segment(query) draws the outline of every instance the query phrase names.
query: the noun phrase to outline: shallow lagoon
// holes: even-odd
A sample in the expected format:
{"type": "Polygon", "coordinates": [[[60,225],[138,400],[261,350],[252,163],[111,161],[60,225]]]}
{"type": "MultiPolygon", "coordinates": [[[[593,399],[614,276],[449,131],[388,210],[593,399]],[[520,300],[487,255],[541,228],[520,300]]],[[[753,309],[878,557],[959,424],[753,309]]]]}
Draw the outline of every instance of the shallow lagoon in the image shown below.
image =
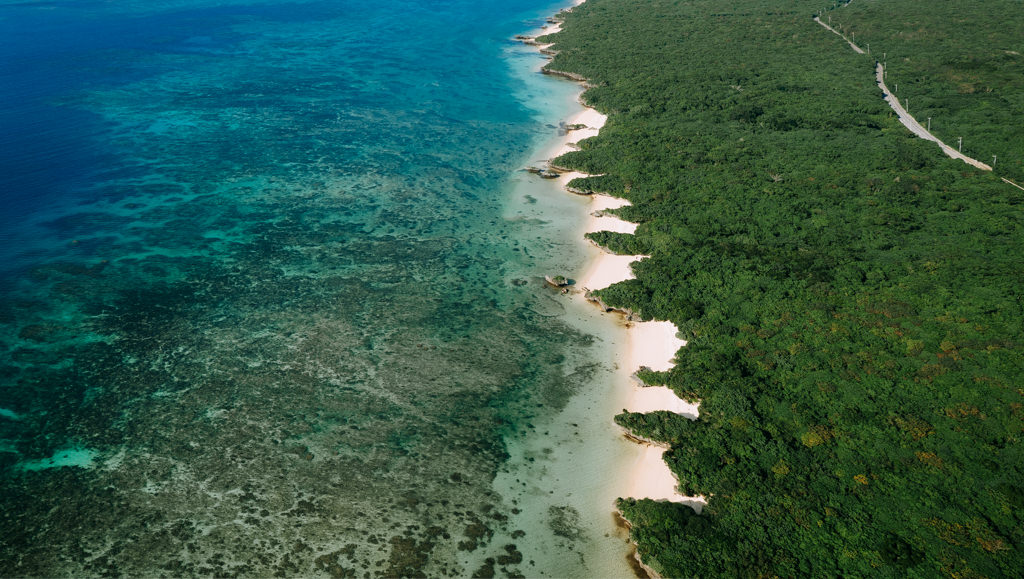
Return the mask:
{"type": "Polygon", "coordinates": [[[536,75],[541,57],[507,39],[538,25],[560,6],[533,2],[185,2],[61,3],[0,7],[0,31],[8,40],[0,84],[4,204],[0,320],[0,468],[0,573],[5,575],[318,574],[338,576],[592,573],[617,563],[626,574],[625,545],[614,533],[606,484],[573,493],[575,466],[605,456],[586,440],[600,431],[620,450],[609,420],[580,424],[597,403],[614,405],[613,322],[543,287],[542,275],[578,267],[589,251],[577,235],[586,204],[519,170],[574,110],[575,85],[536,75]]]}

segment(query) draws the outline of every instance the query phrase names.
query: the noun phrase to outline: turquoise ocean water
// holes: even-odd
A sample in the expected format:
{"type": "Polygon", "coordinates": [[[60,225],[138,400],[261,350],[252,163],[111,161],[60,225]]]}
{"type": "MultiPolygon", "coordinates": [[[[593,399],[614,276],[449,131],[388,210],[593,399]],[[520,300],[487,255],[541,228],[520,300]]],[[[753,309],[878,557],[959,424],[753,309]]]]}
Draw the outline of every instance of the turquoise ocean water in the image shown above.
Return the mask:
{"type": "MultiPolygon", "coordinates": [[[[510,40],[562,6],[540,0],[122,1],[0,2],[0,506],[0,575],[487,576],[551,574],[541,563],[524,559],[525,544],[552,540],[515,527],[516,505],[491,485],[498,471],[508,471],[509,439],[525,436],[594,380],[600,339],[563,321],[563,308],[538,279],[583,259],[578,240],[566,241],[580,215],[546,216],[532,212],[520,169],[570,109],[575,86],[535,74],[541,58],[510,40]]],[[[574,550],[576,509],[551,506],[549,528],[568,554],[574,550]]],[[[536,196],[552,189],[538,182],[536,196]]]]}

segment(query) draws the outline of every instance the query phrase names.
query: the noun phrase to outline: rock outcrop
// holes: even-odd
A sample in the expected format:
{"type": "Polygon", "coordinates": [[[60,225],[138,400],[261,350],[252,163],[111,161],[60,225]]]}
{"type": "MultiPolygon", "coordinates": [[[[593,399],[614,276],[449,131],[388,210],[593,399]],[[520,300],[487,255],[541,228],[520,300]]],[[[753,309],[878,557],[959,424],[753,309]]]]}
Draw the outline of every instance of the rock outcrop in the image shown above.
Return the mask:
{"type": "Polygon", "coordinates": [[[548,275],[545,278],[546,283],[554,287],[558,288],[562,288],[567,287],[573,284],[573,280],[567,278],[561,275],[552,276],[548,275]]]}
{"type": "Polygon", "coordinates": [[[532,167],[527,167],[525,170],[530,173],[535,174],[545,179],[555,179],[562,175],[561,171],[554,169],[550,168],[532,167]]]}
{"type": "Polygon", "coordinates": [[[598,296],[592,291],[587,291],[585,294],[585,298],[599,307],[606,312],[616,312],[621,314],[625,317],[627,321],[640,321],[640,316],[628,308],[617,308],[609,306],[598,296]]]}

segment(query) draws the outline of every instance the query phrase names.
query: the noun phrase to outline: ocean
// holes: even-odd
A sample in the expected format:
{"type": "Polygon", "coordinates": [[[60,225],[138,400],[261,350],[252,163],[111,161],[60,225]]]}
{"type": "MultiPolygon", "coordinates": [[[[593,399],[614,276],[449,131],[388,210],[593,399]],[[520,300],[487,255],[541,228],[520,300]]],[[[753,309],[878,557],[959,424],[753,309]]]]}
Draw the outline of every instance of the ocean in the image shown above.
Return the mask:
{"type": "Polygon", "coordinates": [[[578,271],[591,249],[579,237],[587,203],[522,170],[557,134],[557,123],[577,111],[578,85],[539,74],[543,56],[511,38],[539,27],[565,4],[540,0],[76,1],[0,2],[0,492],[0,576],[629,576],[627,545],[611,514],[615,492],[600,473],[625,453],[610,418],[616,403],[615,323],[545,287],[543,275],[578,271]]]}

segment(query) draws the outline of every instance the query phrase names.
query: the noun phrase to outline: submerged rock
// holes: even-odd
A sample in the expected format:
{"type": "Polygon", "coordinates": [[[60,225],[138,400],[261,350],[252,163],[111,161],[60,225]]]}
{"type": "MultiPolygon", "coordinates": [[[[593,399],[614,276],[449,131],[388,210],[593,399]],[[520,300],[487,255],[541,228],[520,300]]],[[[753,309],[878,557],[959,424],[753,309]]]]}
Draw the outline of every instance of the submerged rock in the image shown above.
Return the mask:
{"type": "Polygon", "coordinates": [[[545,276],[546,283],[552,286],[557,288],[561,288],[566,287],[573,284],[573,280],[567,278],[561,275],[557,275],[555,276],[545,276]]]}
{"type": "Polygon", "coordinates": [[[551,168],[529,167],[524,170],[530,173],[535,174],[545,179],[555,179],[562,175],[560,171],[551,168]]]}
{"type": "Polygon", "coordinates": [[[559,135],[564,136],[570,132],[587,128],[587,125],[579,123],[569,124],[564,121],[559,122],[559,135]]]}

